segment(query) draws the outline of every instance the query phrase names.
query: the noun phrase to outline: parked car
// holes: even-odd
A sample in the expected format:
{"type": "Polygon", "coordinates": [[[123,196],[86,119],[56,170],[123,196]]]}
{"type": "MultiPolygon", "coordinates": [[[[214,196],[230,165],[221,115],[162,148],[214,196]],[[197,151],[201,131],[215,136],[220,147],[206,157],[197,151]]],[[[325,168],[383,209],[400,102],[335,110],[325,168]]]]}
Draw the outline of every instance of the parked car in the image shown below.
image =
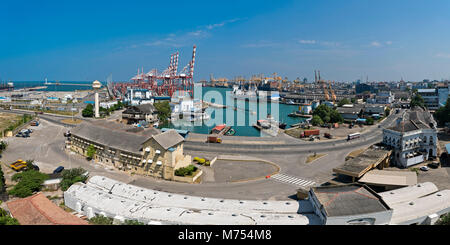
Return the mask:
{"type": "Polygon", "coordinates": [[[422,166],[421,168],[420,166],[420,170],[424,171],[428,171],[430,169],[426,166],[422,166]]]}
{"type": "Polygon", "coordinates": [[[53,172],[53,174],[57,174],[62,172],[64,169],[64,167],[62,166],[60,166],[56,168],[53,172]]]}
{"type": "Polygon", "coordinates": [[[21,160],[23,159],[18,159],[18,160],[11,164],[10,165],[11,168],[17,171],[21,170],[27,167],[27,165],[26,161],[21,160]]]}
{"type": "Polygon", "coordinates": [[[433,169],[437,169],[439,167],[439,163],[437,162],[431,162],[433,163],[429,163],[427,166],[433,169]]]}
{"type": "Polygon", "coordinates": [[[32,126],[39,126],[39,122],[37,121],[33,121],[29,124],[32,126]]]}
{"type": "Polygon", "coordinates": [[[37,165],[33,164],[32,165],[33,169],[37,171],[40,171],[40,169],[37,165]]]}
{"type": "Polygon", "coordinates": [[[70,137],[71,136],[70,129],[68,132],[64,133],[63,132],[64,137],[70,137]]]}

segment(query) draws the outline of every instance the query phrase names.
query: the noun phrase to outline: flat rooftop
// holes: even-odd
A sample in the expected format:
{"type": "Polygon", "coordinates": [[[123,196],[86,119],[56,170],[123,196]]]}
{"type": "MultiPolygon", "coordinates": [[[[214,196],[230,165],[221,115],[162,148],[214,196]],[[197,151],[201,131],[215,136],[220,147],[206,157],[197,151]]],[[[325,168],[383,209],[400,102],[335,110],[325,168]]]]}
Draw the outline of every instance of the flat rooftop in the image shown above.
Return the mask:
{"type": "Polygon", "coordinates": [[[317,187],[313,187],[312,190],[320,203],[323,207],[328,217],[335,216],[344,216],[366,214],[391,210],[377,194],[365,185],[353,184],[348,185],[317,187]]]}
{"type": "Polygon", "coordinates": [[[333,172],[359,178],[359,177],[363,176],[366,172],[374,168],[390,155],[392,151],[382,146],[372,146],[367,149],[357,156],[353,158],[346,160],[344,164],[338,167],[333,169],[333,172]]]}
{"type": "Polygon", "coordinates": [[[417,184],[417,173],[410,171],[390,171],[374,169],[366,173],[359,181],[368,184],[380,185],[391,186],[409,186],[417,184]]]}

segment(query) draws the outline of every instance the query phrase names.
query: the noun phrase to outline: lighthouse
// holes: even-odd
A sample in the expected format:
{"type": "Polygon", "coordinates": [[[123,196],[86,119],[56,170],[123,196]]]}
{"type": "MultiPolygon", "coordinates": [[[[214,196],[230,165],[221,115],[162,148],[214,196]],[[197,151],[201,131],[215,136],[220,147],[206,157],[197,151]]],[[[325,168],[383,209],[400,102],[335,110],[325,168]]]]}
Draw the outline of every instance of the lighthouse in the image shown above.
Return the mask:
{"type": "Polygon", "coordinates": [[[95,80],[92,85],[93,88],[95,92],[95,116],[96,118],[100,117],[99,110],[99,96],[98,91],[101,87],[101,83],[97,80],[95,80]]]}

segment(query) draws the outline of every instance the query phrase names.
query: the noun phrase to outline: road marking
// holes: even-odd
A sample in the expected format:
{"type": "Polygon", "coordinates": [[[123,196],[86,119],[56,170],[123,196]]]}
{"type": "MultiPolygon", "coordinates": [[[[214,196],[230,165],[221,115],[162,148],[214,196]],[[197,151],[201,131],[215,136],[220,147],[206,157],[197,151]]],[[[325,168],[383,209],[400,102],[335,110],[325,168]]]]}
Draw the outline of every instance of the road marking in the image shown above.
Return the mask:
{"type": "Polygon", "coordinates": [[[271,178],[277,181],[293,185],[298,186],[302,186],[306,187],[307,186],[314,185],[315,183],[314,181],[308,180],[303,179],[298,177],[286,175],[284,174],[276,174],[272,176],[271,177],[271,178]]]}

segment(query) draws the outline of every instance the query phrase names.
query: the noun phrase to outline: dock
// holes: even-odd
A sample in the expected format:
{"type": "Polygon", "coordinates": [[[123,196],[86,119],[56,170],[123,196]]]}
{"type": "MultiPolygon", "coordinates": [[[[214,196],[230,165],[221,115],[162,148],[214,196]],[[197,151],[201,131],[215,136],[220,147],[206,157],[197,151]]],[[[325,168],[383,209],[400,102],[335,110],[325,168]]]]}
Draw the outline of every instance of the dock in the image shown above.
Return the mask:
{"type": "Polygon", "coordinates": [[[292,117],[297,117],[308,118],[312,118],[312,115],[305,114],[291,113],[287,116],[292,117]]]}
{"type": "Polygon", "coordinates": [[[224,135],[229,131],[230,131],[231,127],[232,126],[221,125],[219,125],[217,126],[210,131],[210,134],[215,134],[223,136],[224,135]]]}
{"type": "Polygon", "coordinates": [[[273,127],[272,127],[268,129],[262,128],[260,125],[254,124],[252,126],[262,132],[266,134],[274,137],[275,136],[278,134],[279,128],[276,128],[274,131],[273,127]]]}

